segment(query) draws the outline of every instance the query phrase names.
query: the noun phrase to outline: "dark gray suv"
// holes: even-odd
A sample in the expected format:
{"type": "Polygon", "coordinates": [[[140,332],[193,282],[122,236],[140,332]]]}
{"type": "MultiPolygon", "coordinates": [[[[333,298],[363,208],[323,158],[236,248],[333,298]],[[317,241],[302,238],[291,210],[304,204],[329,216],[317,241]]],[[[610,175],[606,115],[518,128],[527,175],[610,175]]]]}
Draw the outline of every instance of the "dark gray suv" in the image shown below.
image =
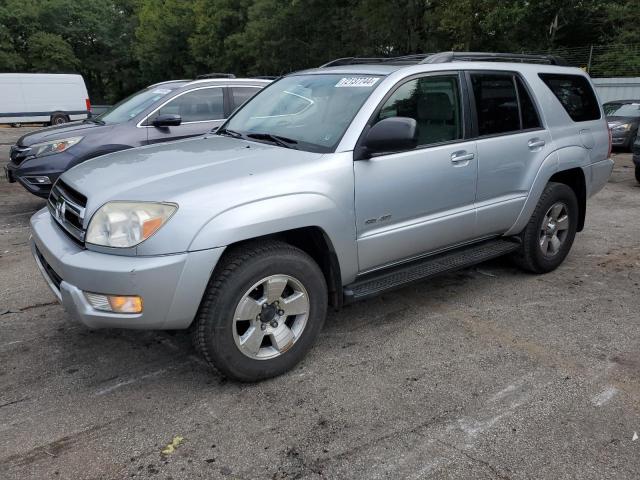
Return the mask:
{"type": "Polygon", "coordinates": [[[256,79],[217,78],[211,79],[169,81],[152,85],[132,95],[97,117],[60,126],[54,126],[30,133],[20,138],[10,151],[10,161],[6,168],[6,175],[9,182],[20,182],[30,193],[47,198],[53,184],[64,171],[86,160],[109,153],[134,147],[205,134],[220,125],[239,106],[268,84],[270,80],[256,79]]]}

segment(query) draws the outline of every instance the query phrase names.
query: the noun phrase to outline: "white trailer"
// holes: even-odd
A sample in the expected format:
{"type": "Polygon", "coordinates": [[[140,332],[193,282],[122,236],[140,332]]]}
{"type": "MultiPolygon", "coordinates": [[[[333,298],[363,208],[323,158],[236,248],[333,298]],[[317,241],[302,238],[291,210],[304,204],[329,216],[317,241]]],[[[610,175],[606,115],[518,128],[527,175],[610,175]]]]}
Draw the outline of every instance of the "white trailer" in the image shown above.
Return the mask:
{"type": "Polygon", "coordinates": [[[85,83],[81,75],[73,74],[6,73],[0,73],[0,124],[38,123],[61,124],[71,121],[85,119],[89,116],[91,107],[85,83]]]}

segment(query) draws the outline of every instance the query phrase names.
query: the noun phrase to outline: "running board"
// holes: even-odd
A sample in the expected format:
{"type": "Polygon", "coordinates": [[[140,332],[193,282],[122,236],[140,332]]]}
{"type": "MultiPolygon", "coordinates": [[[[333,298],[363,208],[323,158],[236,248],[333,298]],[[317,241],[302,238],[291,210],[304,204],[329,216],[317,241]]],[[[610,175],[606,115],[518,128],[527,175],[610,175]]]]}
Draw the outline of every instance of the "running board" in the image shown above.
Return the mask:
{"type": "Polygon", "coordinates": [[[520,244],[516,238],[505,239],[501,238],[470,245],[430,256],[408,263],[367,274],[353,283],[344,287],[344,304],[376,295],[382,292],[400,287],[410,283],[429,278],[448,272],[468,267],[509,253],[518,249],[520,244]]]}

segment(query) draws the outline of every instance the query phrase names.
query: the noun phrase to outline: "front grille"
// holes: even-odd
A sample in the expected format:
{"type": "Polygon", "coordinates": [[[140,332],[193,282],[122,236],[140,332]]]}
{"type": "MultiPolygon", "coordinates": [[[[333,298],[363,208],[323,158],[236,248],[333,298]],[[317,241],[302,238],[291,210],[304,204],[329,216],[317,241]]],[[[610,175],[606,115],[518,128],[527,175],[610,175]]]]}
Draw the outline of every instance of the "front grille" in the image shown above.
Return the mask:
{"type": "Polygon", "coordinates": [[[16,165],[20,165],[26,158],[30,156],[31,148],[29,147],[22,147],[17,145],[13,145],[10,149],[10,161],[16,165]]]}
{"type": "Polygon", "coordinates": [[[52,216],[56,221],[70,237],[80,244],[84,243],[85,232],[83,228],[84,217],[87,198],[83,195],[70,187],[60,180],[54,184],[48,199],[48,207],[52,216]]]}
{"type": "Polygon", "coordinates": [[[48,263],[36,246],[35,252],[44,270],[48,277],[55,286],[56,286],[59,291],[61,286],[62,279],[53,269],[48,263]]]}

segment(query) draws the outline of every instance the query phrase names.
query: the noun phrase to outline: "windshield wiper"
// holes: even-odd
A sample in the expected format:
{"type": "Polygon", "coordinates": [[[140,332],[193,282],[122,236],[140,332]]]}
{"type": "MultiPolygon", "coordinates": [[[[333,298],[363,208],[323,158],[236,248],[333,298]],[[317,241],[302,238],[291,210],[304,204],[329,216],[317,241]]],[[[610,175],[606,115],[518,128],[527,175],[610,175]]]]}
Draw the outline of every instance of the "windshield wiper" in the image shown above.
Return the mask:
{"type": "Polygon", "coordinates": [[[246,136],[251,138],[268,140],[282,147],[287,148],[296,148],[292,145],[299,143],[295,140],[287,137],[266,133],[251,133],[246,136]]]}
{"type": "Polygon", "coordinates": [[[232,130],[225,128],[223,129],[218,129],[215,133],[215,134],[229,136],[235,138],[243,138],[244,136],[242,133],[232,130]]]}
{"type": "Polygon", "coordinates": [[[105,125],[105,122],[96,118],[91,117],[91,118],[84,119],[86,120],[86,121],[100,125],[105,125]]]}

